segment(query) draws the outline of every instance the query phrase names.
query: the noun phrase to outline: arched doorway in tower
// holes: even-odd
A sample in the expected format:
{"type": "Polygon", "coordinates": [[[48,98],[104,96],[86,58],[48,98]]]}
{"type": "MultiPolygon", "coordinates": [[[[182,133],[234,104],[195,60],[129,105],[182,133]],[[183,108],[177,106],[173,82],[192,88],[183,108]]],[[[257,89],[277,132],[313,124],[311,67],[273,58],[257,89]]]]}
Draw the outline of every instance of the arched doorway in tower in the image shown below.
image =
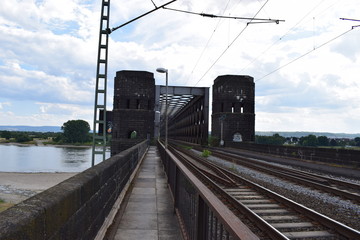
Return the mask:
{"type": "Polygon", "coordinates": [[[132,130],[128,132],[128,137],[129,139],[133,139],[137,138],[138,133],[137,132],[136,130],[132,130]]]}

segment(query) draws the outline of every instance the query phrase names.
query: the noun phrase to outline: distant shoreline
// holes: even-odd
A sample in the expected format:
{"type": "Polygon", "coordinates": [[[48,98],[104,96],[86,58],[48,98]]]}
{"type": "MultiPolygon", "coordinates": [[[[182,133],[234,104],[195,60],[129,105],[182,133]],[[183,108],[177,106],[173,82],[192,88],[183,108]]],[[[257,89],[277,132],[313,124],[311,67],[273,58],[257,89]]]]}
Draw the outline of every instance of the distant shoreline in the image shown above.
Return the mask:
{"type": "Polygon", "coordinates": [[[0,142],[1,145],[10,145],[22,147],[31,146],[48,147],[53,146],[51,147],[56,147],[79,148],[90,148],[93,146],[83,145],[79,145],[63,144],[65,145],[59,144],[46,144],[40,145],[33,143],[28,144],[24,143],[9,142],[0,142]]]}

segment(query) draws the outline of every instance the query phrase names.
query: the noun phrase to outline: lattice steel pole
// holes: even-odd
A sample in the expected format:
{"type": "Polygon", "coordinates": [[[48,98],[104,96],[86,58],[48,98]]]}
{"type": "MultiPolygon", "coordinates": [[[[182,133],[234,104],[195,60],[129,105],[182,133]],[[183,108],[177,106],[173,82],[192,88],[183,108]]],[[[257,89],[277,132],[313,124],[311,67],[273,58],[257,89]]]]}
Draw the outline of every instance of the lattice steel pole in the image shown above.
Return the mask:
{"type": "Polygon", "coordinates": [[[101,14],[100,23],[99,42],[98,49],[97,68],[96,79],[95,100],[94,109],[93,136],[92,155],[92,167],[95,163],[95,155],[102,155],[103,161],[105,160],[106,146],[106,105],[107,83],[108,54],[108,43],[109,35],[114,31],[143,17],[178,0],[173,0],[160,6],[156,6],[154,3],[155,8],[154,9],[131,20],[117,27],[111,29],[109,28],[110,8],[110,0],[102,0],[101,14]],[[103,111],[103,118],[104,119],[100,120],[100,112],[103,111]],[[103,127],[100,133],[100,128],[101,124],[103,127]]]}
{"type": "Polygon", "coordinates": [[[102,0],[100,23],[99,41],[98,50],[97,66],[96,79],[95,100],[94,109],[93,136],[92,155],[92,166],[94,166],[95,162],[96,155],[102,155],[103,162],[105,160],[106,146],[106,104],[107,82],[108,53],[108,40],[110,32],[109,29],[110,5],[110,0],[102,0]],[[103,119],[100,120],[100,114],[101,110],[103,113],[103,119]],[[99,128],[102,124],[102,129],[99,128]]]}

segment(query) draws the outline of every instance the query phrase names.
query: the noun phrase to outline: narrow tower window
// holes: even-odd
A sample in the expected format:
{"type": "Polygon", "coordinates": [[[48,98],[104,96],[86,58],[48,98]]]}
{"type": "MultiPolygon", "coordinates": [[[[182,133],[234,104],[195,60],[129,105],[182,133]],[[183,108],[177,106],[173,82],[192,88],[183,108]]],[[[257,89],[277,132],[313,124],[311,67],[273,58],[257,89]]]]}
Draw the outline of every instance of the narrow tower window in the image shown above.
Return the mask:
{"type": "Polygon", "coordinates": [[[140,109],[140,101],[141,100],[137,99],[136,104],[136,109],[140,109]]]}

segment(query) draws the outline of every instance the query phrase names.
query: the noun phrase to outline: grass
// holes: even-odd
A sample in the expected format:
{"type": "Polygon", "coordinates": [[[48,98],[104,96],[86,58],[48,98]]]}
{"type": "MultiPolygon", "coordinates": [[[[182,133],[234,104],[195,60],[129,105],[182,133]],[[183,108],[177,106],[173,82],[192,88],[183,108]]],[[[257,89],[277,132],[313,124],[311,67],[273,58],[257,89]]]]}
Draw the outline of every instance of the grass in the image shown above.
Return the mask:
{"type": "MultiPolygon", "coordinates": [[[[61,142],[48,141],[47,142],[43,142],[44,145],[53,146],[70,146],[70,147],[72,146],[77,147],[88,146],[92,146],[92,142],[78,143],[66,143],[59,141],[61,142]]],[[[107,142],[107,145],[109,145],[109,142],[107,142]]]]}
{"type": "Polygon", "coordinates": [[[237,169],[235,163],[233,162],[230,168],[229,167],[230,171],[235,172],[237,172],[237,169]]]}
{"type": "Polygon", "coordinates": [[[201,156],[206,158],[210,156],[211,155],[211,151],[210,151],[206,149],[204,150],[203,150],[202,154],[203,155],[201,156]]]}
{"type": "Polygon", "coordinates": [[[2,199],[0,199],[0,212],[4,211],[9,208],[13,206],[15,204],[11,203],[8,203],[6,202],[2,199]]]}
{"type": "Polygon", "coordinates": [[[191,150],[193,147],[192,146],[180,145],[180,147],[187,150],[191,150]]]}
{"type": "Polygon", "coordinates": [[[336,147],[331,147],[329,148],[338,149],[352,150],[356,150],[359,151],[360,149],[360,147],[353,147],[355,146],[348,147],[342,146],[338,146],[336,147]]]}

